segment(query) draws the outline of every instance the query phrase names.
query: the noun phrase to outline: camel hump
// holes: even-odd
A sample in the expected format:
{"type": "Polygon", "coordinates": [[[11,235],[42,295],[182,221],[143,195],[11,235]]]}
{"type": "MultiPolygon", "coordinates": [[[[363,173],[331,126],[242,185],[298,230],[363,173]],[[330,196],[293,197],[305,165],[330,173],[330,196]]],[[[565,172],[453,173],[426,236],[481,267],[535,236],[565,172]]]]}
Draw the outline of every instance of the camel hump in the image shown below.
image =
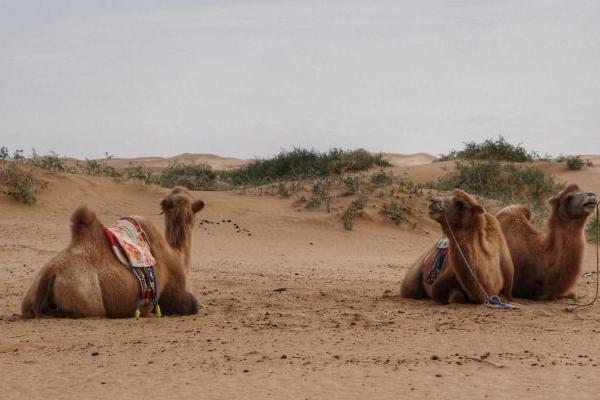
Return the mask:
{"type": "Polygon", "coordinates": [[[95,213],[86,206],[80,206],[73,213],[71,218],[71,222],[72,240],[76,242],[86,235],[95,224],[101,225],[95,213]]]}
{"type": "Polygon", "coordinates": [[[516,219],[524,219],[528,221],[531,220],[532,215],[531,211],[529,207],[525,205],[512,205],[507,207],[506,207],[499,211],[496,216],[499,220],[516,219]]]}

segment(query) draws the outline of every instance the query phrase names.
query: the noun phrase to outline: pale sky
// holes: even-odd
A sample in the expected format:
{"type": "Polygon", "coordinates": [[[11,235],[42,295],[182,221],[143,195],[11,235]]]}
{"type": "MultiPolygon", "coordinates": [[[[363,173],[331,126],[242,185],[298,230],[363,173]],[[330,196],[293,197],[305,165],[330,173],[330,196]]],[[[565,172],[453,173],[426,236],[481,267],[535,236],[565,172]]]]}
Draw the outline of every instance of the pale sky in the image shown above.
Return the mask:
{"type": "Polygon", "coordinates": [[[0,145],[80,157],[101,157],[106,151],[116,156],[173,155],[184,152],[205,153],[242,157],[267,156],[297,146],[326,150],[331,147],[356,148],[399,153],[426,152],[436,154],[460,147],[465,140],[477,140],[501,134],[513,142],[544,153],[600,153],[600,0],[521,0],[387,1],[381,0],[283,1],[253,0],[166,1],[149,0],[83,1],[78,0],[0,1],[0,145]]]}

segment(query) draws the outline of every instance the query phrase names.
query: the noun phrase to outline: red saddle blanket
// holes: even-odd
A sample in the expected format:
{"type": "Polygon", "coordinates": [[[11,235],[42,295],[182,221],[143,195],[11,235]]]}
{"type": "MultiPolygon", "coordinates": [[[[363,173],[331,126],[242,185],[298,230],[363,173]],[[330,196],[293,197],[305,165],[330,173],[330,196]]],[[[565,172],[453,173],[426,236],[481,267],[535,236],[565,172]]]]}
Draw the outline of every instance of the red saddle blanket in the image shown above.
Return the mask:
{"type": "Polygon", "coordinates": [[[109,243],[115,255],[121,263],[130,268],[138,284],[139,290],[138,296],[136,299],[136,310],[142,305],[152,302],[156,306],[158,303],[158,287],[155,269],[156,260],[152,254],[146,234],[138,222],[134,218],[126,217],[120,219],[110,227],[105,227],[105,232],[109,243]]]}

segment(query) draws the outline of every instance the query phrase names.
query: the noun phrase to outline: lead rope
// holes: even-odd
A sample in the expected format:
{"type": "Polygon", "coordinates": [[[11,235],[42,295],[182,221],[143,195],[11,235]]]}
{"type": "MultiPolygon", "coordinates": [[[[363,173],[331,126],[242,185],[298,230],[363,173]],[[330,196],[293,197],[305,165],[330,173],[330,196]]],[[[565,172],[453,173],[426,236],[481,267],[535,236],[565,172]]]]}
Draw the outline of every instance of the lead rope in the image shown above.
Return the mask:
{"type": "Polygon", "coordinates": [[[599,214],[600,216],[599,205],[600,203],[597,203],[596,206],[596,277],[595,294],[591,302],[583,305],[578,305],[575,303],[571,304],[567,307],[567,311],[576,312],[578,307],[583,308],[589,307],[595,304],[598,298],[599,293],[599,289],[600,259],[600,225],[599,214]]]}
{"type": "Polygon", "coordinates": [[[489,296],[479,281],[477,277],[466,258],[461,248],[449,223],[447,216],[445,212],[443,212],[443,215],[449,230],[452,238],[455,243],[458,250],[470,273],[477,284],[481,292],[485,298],[484,305],[490,308],[501,310],[505,311],[513,309],[513,305],[510,303],[504,303],[500,297],[496,295],[489,296]]]}

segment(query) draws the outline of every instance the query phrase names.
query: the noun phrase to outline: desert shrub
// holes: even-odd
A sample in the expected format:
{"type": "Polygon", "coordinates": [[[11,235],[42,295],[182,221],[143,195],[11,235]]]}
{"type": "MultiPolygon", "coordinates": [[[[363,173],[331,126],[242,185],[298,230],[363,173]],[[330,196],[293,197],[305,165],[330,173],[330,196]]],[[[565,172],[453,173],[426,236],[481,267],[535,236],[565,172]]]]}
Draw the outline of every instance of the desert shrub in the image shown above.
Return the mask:
{"type": "Polygon", "coordinates": [[[108,161],[112,160],[112,156],[105,152],[105,158],[100,160],[92,160],[85,158],[84,161],[77,161],[76,163],[75,172],[83,174],[96,176],[111,177],[115,178],[121,176],[114,167],[108,165],[108,161]]]}
{"type": "Polygon", "coordinates": [[[331,181],[328,179],[318,179],[313,185],[312,189],[313,197],[306,202],[306,208],[317,208],[323,204],[326,206],[327,212],[331,212],[331,206],[334,199],[330,191],[331,185],[331,181]]]}
{"type": "Polygon", "coordinates": [[[353,175],[355,176],[348,176],[342,177],[341,181],[345,188],[342,194],[344,196],[348,196],[353,195],[359,192],[363,183],[363,178],[359,176],[353,175]]]}
{"type": "Polygon", "coordinates": [[[141,183],[145,185],[155,184],[159,183],[159,177],[152,171],[146,167],[141,165],[135,165],[131,162],[129,162],[128,166],[116,179],[121,182],[127,182],[131,181],[141,183]]]}
{"type": "Polygon", "coordinates": [[[413,214],[410,208],[396,201],[392,201],[384,204],[380,210],[380,215],[392,221],[397,225],[404,221],[408,221],[408,217],[413,214]]]}
{"type": "Polygon", "coordinates": [[[40,168],[48,170],[52,172],[66,172],[67,168],[64,163],[59,157],[56,153],[51,151],[50,154],[44,155],[39,155],[33,150],[29,162],[33,165],[40,168]]]}
{"type": "Polygon", "coordinates": [[[23,165],[13,162],[7,162],[0,165],[0,187],[2,192],[12,197],[16,200],[28,204],[34,204],[37,200],[36,194],[41,189],[45,188],[47,184],[46,182],[35,177],[31,170],[26,169],[23,165]]]}
{"type": "Polygon", "coordinates": [[[595,214],[594,217],[590,219],[586,226],[585,234],[588,241],[595,242],[598,240],[598,235],[599,231],[598,224],[598,218],[595,214]]]}
{"type": "Polygon", "coordinates": [[[579,156],[569,156],[565,159],[567,166],[568,169],[573,171],[576,170],[580,170],[586,165],[584,160],[579,156]]]}
{"type": "Polygon", "coordinates": [[[545,174],[533,168],[523,168],[511,163],[507,164],[494,161],[475,161],[465,162],[457,161],[456,170],[447,174],[438,181],[436,188],[443,190],[461,189],[471,193],[498,200],[504,203],[513,202],[528,202],[536,208],[540,208],[544,206],[547,199],[562,188],[553,176],[545,174]]]}
{"type": "Polygon", "coordinates": [[[189,164],[173,163],[161,173],[159,180],[161,186],[171,188],[177,186],[183,186],[191,190],[215,190],[218,180],[218,174],[207,164],[189,164]]]}
{"type": "Polygon", "coordinates": [[[369,181],[373,184],[377,186],[382,186],[390,184],[393,182],[394,178],[392,174],[382,169],[382,170],[378,171],[377,173],[370,176],[369,181]]]}
{"type": "Polygon", "coordinates": [[[291,151],[283,151],[270,159],[255,159],[247,165],[228,172],[227,176],[232,185],[261,185],[281,180],[293,180],[323,177],[334,174],[362,171],[375,166],[390,166],[381,154],[373,154],[361,149],[348,151],[339,149],[333,149],[326,153],[300,148],[296,148],[291,151]]]}
{"type": "Polygon", "coordinates": [[[503,136],[498,136],[498,138],[487,139],[481,143],[477,143],[473,141],[464,143],[464,150],[454,150],[438,158],[438,161],[457,160],[478,160],[499,161],[522,162],[532,161],[539,158],[538,153],[528,151],[520,145],[509,144],[503,136]]]}
{"type": "Polygon", "coordinates": [[[7,160],[9,157],[9,152],[7,147],[3,146],[1,147],[0,148],[0,160],[7,160]]]}
{"type": "Polygon", "coordinates": [[[344,228],[348,230],[352,230],[354,226],[354,222],[355,218],[361,214],[367,202],[367,196],[361,195],[354,199],[349,205],[342,215],[342,220],[344,228]]]}

